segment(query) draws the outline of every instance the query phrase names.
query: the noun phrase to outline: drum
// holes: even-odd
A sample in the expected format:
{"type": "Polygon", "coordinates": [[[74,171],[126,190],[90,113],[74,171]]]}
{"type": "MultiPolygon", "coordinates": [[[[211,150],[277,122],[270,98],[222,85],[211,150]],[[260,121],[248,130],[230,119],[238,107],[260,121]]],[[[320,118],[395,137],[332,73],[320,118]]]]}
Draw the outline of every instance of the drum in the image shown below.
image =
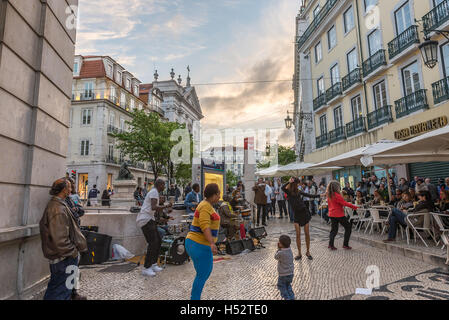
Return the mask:
{"type": "Polygon", "coordinates": [[[165,236],[162,240],[161,248],[160,253],[160,258],[164,260],[166,264],[167,263],[178,265],[185,263],[189,258],[185,248],[185,237],[165,236]]]}
{"type": "Polygon", "coordinates": [[[243,209],[245,210],[241,210],[241,213],[242,217],[246,217],[251,216],[251,209],[243,209]]]}

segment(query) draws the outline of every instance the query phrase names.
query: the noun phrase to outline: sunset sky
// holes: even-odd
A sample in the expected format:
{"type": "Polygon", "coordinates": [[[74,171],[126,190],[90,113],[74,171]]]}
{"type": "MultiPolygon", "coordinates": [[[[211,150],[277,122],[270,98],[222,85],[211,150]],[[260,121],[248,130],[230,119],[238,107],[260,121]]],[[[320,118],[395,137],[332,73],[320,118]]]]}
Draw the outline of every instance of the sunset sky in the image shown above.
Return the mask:
{"type": "Polygon", "coordinates": [[[77,36],[76,54],[89,55],[109,55],[143,82],[153,82],[154,68],[158,70],[160,80],[168,79],[171,68],[175,69],[176,79],[180,73],[184,82],[187,74],[186,66],[190,64],[192,83],[196,88],[205,117],[202,121],[202,128],[234,128],[275,129],[281,144],[293,147],[294,141],[293,132],[285,130],[284,120],[287,110],[292,110],[293,94],[291,81],[256,84],[204,85],[214,83],[277,80],[292,80],[293,66],[295,18],[299,8],[299,1],[293,0],[152,0],[79,0],[80,23],[77,36]]]}

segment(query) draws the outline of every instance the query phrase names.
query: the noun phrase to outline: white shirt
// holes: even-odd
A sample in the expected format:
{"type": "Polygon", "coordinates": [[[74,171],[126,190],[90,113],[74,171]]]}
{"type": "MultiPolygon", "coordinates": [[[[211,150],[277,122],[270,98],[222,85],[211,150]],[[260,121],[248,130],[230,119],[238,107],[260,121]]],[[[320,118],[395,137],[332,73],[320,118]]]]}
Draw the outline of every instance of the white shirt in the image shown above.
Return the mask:
{"type": "Polygon", "coordinates": [[[159,201],[159,192],[158,192],[156,187],[153,187],[146,197],[139,213],[137,216],[136,222],[138,227],[141,228],[147,224],[150,220],[155,220],[154,214],[156,210],[152,210],[151,203],[151,199],[157,199],[158,203],[159,201]]]}
{"type": "Polygon", "coordinates": [[[265,190],[265,194],[267,197],[267,203],[271,203],[271,193],[273,192],[271,187],[268,185],[266,185],[265,190]]]}

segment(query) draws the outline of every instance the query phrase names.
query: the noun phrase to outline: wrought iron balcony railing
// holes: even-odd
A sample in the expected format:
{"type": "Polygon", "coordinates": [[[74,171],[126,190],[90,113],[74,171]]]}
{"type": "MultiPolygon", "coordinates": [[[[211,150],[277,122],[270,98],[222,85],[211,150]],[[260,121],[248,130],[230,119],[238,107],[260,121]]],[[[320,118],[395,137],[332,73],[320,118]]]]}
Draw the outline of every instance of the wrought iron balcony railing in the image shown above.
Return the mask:
{"type": "Polygon", "coordinates": [[[321,93],[315,100],[314,98],[313,105],[314,111],[318,110],[320,108],[324,105],[326,105],[326,95],[325,93],[321,93]]]}
{"type": "Polygon", "coordinates": [[[360,117],[346,124],[346,133],[347,137],[351,137],[356,135],[360,133],[366,132],[366,126],[365,117],[360,117]]]}
{"type": "Polygon", "coordinates": [[[344,126],[341,126],[329,132],[329,142],[330,144],[335,143],[339,141],[346,139],[345,128],[344,126]]]}
{"type": "Polygon", "coordinates": [[[372,112],[367,115],[368,129],[370,130],[377,127],[381,126],[383,124],[388,123],[393,121],[393,119],[390,105],[389,105],[378,108],[377,110],[376,110],[372,112]]]}
{"type": "Polygon", "coordinates": [[[400,118],[422,109],[428,109],[427,94],[426,96],[427,91],[426,89],[418,90],[411,94],[396,101],[395,100],[396,118],[400,118]]]}
{"type": "Polygon", "coordinates": [[[342,84],[343,83],[339,82],[337,83],[336,83],[330,88],[326,91],[326,98],[327,102],[331,101],[333,99],[342,94],[342,84]]]}
{"type": "Polygon", "coordinates": [[[328,134],[326,133],[316,138],[316,147],[317,149],[321,148],[330,144],[329,141],[328,134]]]}
{"type": "Polygon", "coordinates": [[[434,104],[437,104],[447,100],[449,100],[449,77],[446,78],[438,81],[432,84],[432,88],[434,101],[434,104]]]}
{"type": "Polygon", "coordinates": [[[449,21],[449,1],[445,0],[435,7],[425,15],[422,17],[424,32],[427,34],[433,30],[437,29],[446,22],[449,21]]]}
{"type": "Polygon", "coordinates": [[[395,38],[390,42],[388,44],[389,57],[392,59],[414,44],[416,43],[420,43],[418,31],[418,26],[413,25],[395,38]]]}
{"type": "Polygon", "coordinates": [[[382,49],[378,51],[365,61],[363,63],[363,73],[364,77],[366,77],[382,66],[387,64],[386,59],[385,51],[386,50],[382,49]]]}
{"type": "Polygon", "coordinates": [[[361,83],[362,79],[361,68],[356,68],[347,75],[342,79],[343,91],[345,91],[357,83],[361,83]]]}

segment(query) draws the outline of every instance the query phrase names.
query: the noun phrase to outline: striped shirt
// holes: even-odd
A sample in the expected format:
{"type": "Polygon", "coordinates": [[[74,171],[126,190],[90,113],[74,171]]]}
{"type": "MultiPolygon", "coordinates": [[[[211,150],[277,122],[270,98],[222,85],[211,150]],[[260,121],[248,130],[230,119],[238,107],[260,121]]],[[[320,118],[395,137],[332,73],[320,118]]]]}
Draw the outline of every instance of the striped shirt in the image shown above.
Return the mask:
{"type": "Polygon", "coordinates": [[[186,238],[201,244],[209,246],[210,244],[204,235],[203,231],[209,227],[215,243],[217,241],[220,224],[220,217],[215,211],[211,204],[204,199],[198,206],[195,212],[193,221],[190,227],[190,231],[186,238]]]}

